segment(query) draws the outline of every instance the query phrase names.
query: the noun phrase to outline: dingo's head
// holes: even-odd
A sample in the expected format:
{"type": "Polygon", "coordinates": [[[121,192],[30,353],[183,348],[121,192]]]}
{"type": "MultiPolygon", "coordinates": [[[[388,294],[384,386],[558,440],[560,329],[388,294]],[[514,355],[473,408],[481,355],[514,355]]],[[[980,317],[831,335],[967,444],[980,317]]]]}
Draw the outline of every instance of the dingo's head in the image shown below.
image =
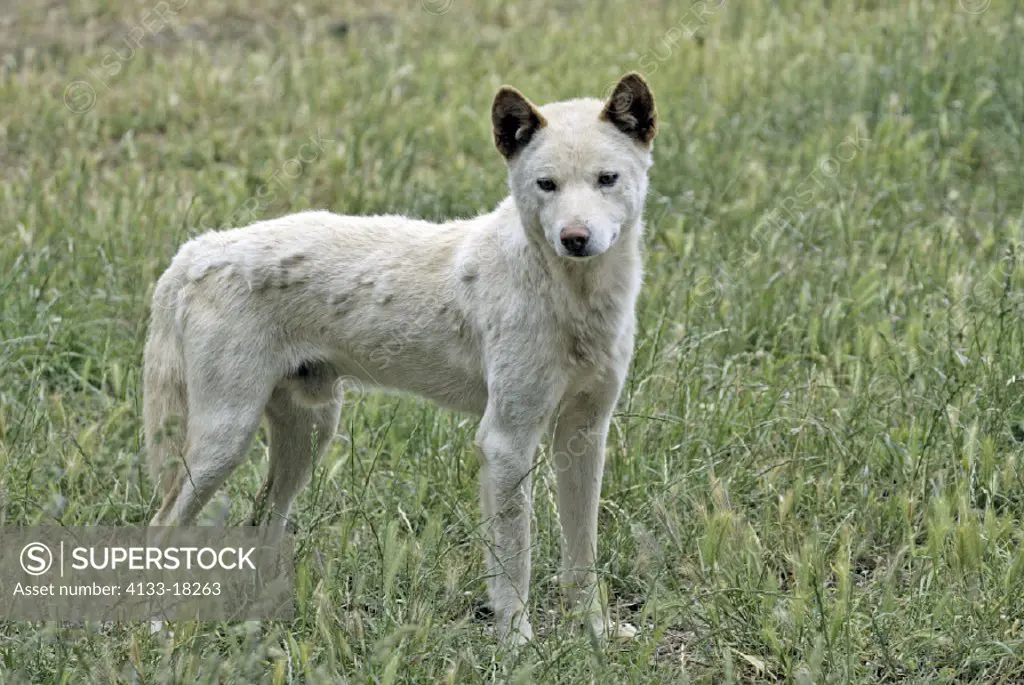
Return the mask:
{"type": "Polygon", "coordinates": [[[655,105],[651,91],[641,75],[630,72],[618,82],[606,103],[592,98],[553,103],[537,108],[516,89],[504,85],[498,92],[492,105],[492,121],[496,146],[508,161],[510,189],[526,230],[541,234],[559,256],[582,259],[598,255],[610,249],[622,235],[639,225],[647,189],[647,172],[652,163],[651,146],[657,127],[655,105]]]}

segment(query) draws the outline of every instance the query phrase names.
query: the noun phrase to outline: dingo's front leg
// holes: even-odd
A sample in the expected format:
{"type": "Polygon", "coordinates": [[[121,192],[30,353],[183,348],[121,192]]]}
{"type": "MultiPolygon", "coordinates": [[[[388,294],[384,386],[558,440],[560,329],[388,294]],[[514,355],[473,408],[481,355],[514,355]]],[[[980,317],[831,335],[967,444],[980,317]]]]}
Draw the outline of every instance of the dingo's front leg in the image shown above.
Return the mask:
{"type": "Polygon", "coordinates": [[[506,404],[493,393],[477,434],[477,444],[483,459],[481,471],[481,508],[486,533],[485,572],[487,576],[491,606],[494,612],[499,637],[515,644],[530,640],[533,634],[528,615],[529,582],[531,569],[530,546],[532,503],[532,466],[540,435],[551,412],[533,409],[540,403],[506,404]]]}
{"type": "Polygon", "coordinates": [[[637,630],[628,624],[610,622],[605,618],[598,592],[596,570],[598,531],[597,522],[607,434],[613,410],[621,385],[619,381],[611,379],[564,399],[556,427],[552,451],[557,480],[559,518],[562,529],[562,582],[573,605],[585,613],[590,626],[599,636],[632,637],[637,630]]]}

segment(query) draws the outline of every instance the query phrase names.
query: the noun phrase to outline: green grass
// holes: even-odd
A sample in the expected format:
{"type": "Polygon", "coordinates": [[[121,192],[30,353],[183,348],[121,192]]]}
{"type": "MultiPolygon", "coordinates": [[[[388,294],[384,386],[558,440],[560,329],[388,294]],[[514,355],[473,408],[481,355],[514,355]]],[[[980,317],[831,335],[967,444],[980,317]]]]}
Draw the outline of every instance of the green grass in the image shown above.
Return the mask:
{"type": "MultiPolygon", "coordinates": [[[[399,212],[436,220],[490,210],[505,194],[504,167],[490,140],[489,103],[498,85],[512,82],[536,102],[599,93],[628,69],[647,73],[662,115],[648,204],[647,267],[634,365],[614,423],[601,512],[600,571],[613,611],[644,628],[634,643],[597,647],[562,617],[553,577],[558,559],[552,468],[543,456],[537,470],[533,617],[542,637],[517,654],[501,652],[476,614],[484,598],[471,419],[443,412],[415,398],[359,396],[344,413],[340,434],[298,505],[297,619],[251,631],[236,624],[182,624],[170,642],[149,635],[148,625],[0,625],[0,681],[15,683],[629,682],[1012,683],[1024,681],[1024,427],[1024,147],[1024,14],[1017,3],[933,2],[731,1],[702,20],[683,3],[456,0],[442,16],[400,3],[189,1],[166,29],[144,35],[130,60],[122,38],[154,3],[76,0],[0,7],[0,524],[144,524],[156,508],[141,449],[139,368],[152,286],[179,244],[202,229],[319,206],[343,213],[399,212]],[[273,176],[274,198],[258,208],[247,202],[273,176]],[[302,146],[319,135],[324,147],[315,156],[302,146]]],[[[251,509],[263,467],[263,438],[207,514],[240,524],[251,509]]]]}

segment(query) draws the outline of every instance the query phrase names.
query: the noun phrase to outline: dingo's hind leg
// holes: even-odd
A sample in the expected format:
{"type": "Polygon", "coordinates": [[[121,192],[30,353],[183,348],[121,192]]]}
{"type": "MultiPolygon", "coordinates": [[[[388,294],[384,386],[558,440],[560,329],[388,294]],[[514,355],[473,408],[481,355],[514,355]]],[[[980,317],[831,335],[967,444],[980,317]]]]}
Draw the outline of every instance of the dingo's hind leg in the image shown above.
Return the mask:
{"type": "Polygon", "coordinates": [[[272,395],[266,409],[270,436],[270,460],[267,477],[257,501],[257,506],[250,523],[256,525],[269,518],[269,525],[280,532],[285,529],[293,502],[301,490],[307,483],[315,465],[324,455],[338,425],[340,402],[336,400],[313,408],[298,401],[287,387],[279,386],[272,395]]]}
{"type": "Polygon", "coordinates": [[[177,526],[192,524],[203,507],[227,478],[244,460],[259,424],[274,381],[273,374],[266,369],[255,368],[243,359],[226,362],[197,364],[189,368],[187,386],[189,411],[186,428],[186,446],[185,462],[166,495],[163,505],[150,525],[177,526]]]}

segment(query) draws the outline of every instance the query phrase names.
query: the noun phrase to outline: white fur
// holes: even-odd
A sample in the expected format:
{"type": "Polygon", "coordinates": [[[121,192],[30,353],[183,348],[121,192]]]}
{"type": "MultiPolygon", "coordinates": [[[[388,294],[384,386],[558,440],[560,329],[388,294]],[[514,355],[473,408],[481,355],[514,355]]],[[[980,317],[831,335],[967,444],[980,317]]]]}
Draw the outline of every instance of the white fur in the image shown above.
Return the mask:
{"type": "Polygon", "coordinates": [[[634,306],[640,288],[642,213],[651,158],[649,139],[640,142],[602,115],[603,102],[585,99],[551,104],[538,110],[542,124],[509,160],[511,196],[486,216],[437,224],[396,216],[356,217],[309,211],[223,232],[209,232],[183,245],[156,287],[145,357],[145,425],[152,472],[166,495],[152,525],[188,525],[246,454],[262,416],[267,416],[270,432],[270,465],[264,492],[275,528],[283,528],[294,499],[336,430],[340,405],[338,379],[413,392],[446,407],[482,415],[476,441],[482,454],[481,505],[489,540],[486,562],[490,597],[500,634],[518,642],[533,635],[527,614],[530,569],[531,467],[540,439],[557,416],[553,446],[563,538],[563,580],[599,632],[607,631],[596,592],[597,516],[607,430],[631,358],[634,335],[634,306]],[[594,256],[584,259],[563,257],[558,232],[570,222],[582,222],[590,231],[594,256]],[[614,188],[597,188],[594,175],[611,170],[620,175],[614,188]],[[557,177],[559,190],[549,194],[536,187],[537,177],[557,177]]]}

